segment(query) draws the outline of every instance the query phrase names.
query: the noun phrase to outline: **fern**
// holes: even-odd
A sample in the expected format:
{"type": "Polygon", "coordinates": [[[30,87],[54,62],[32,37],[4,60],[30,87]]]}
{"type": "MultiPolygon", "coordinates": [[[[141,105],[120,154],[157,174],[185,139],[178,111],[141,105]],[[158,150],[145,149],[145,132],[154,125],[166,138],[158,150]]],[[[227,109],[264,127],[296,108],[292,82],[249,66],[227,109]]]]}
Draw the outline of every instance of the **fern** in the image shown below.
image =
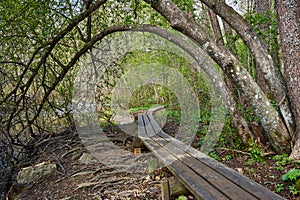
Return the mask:
{"type": "Polygon", "coordinates": [[[298,169],[292,169],[290,170],[285,174],[282,176],[282,180],[285,181],[289,181],[287,180],[293,181],[293,182],[298,180],[300,177],[300,170],[298,169]]]}

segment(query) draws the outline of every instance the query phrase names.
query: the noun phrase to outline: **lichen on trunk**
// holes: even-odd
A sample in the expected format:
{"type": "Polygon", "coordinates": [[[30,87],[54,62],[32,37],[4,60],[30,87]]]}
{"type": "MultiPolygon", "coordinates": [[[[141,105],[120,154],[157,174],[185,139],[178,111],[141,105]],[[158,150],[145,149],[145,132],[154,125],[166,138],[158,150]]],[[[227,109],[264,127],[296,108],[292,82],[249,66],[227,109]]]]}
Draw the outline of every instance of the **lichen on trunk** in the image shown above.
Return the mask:
{"type": "MultiPolygon", "coordinates": [[[[164,16],[170,23],[173,28],[181,32],[192,39],[207,52],[214,61],[219,64],[222,69],[242,93],[248,100],[260,119],[268,137],[270,143],[277,152],[290,152],[290,135],[284,123],[277,112],[273,107],[267,97],[253,79],[246,69],[244,69],[238,59],[228,50],[218,46],[215,42],[210,39],[210,36],[207,32],[204,27],[197,23],[185,13],[181,10],[170,0],[158,0],[156,1],[146,0],[146,2],[150,3],[152,7],[164,16]]],[[[267,61],[270,58],[266,58],[267,61]]]]}

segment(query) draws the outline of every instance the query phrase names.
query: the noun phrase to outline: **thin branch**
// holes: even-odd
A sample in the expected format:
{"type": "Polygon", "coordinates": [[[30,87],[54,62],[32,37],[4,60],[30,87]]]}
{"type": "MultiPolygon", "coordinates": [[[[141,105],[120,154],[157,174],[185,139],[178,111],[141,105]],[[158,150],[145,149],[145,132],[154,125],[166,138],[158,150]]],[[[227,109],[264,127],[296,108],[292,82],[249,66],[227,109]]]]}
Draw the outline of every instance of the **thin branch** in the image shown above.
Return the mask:
{"type": "Polygon", "coordinates": [[[30,120],[32,124],[34,120],[36,120],[44,105],[48,98],[52,92],[56,87],[63,79],[66,75],[69,70],[74,66],[81,56],[89,50],[94,44],[102,39],[106,36],[112,33],[122,31],[127,31],[132,29],[131,26],[126,26],[121,25],[117,26],[113,26],[106,29],[100,33],[98,34],[93,38],[92,38],[90,42],[88,43],[74,55],[70,62],[65,67],[61,73],[56,79],[55,81],[49,89],[50,90],[46,91],[44,96],[34,117],[30,120]]]}
{"type": "MultiPolygon", "coordinates": [[[[87,29],[87,41],[90,41],[92,37],[92,15],[90,14],[87,19],[87,25],[86,23],[87,29]]],[[[92,0],[87,0],[86,3],[86,9],[87,9],[91,6],[92,0]]]]}
{"type": "Polygon", "coordinates": [[[0,64],[12,64],[19,65],[25,67],[26,67],[26,64],[22,63],[22,62],[8,61],[0,61],[0,64]]]}
{"type": "MultiPolygon", "coordinates": [[[[15,115],[13,114],[17,111],[17,107],[26,94],[30,87],[35,77],[40,69],[42,65],[46,63],[48,57],[58,42],[83,20],[107,1],[108,0],[98,0],[92,5],[91,5],[89,9],[82,13],[75,19],[62,31],[55,37],[49,42],[46,44],[48,47],[47,51],[44,54],[38,63],[35,69],[33,69],[33,72],[31,76],[28,80],[24,87],[24,90],[21,95],[17,100],[13,109],[11,113],[11,115],[7,125],[7,129],[8,131],[11,125],[11,122],[15,115]]],[[[34,55],[30,61],[27,65],[27,66],[20,78],[19,82],[15,88],[1,103],[6,102],[10,95],[11,95],[17,92],[18,88],[19,88],[21,83],[35,56],[39,51],[40,50],[36,50],[38,51],[35,51],[34,55]]],[[[42,49],[45,45],[43,45],[44,46],[37,49],[42,49]]]]}

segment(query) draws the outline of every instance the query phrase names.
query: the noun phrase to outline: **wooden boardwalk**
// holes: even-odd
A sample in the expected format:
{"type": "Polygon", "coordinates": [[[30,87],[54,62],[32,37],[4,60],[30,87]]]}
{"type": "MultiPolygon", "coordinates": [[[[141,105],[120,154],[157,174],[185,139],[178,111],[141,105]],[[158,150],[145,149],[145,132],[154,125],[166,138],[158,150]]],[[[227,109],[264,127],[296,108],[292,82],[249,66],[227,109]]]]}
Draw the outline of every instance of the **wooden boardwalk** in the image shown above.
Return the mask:
{"type": "Polygon", "coordinates": [[[266,188],[244,176],[232,169],[227,167],[221,163],[216,161],[208,156],[174,138],[163,132],[153,117],[152,113],[156,109],[150,110],[138,116],[138,136],[149,150],[153,152],[156,157],[168,167],[168,168],[182,183],[197,199],[203,199],[210,200],[223,199],[246,200],[262,199],[269,200],[284,199],[284,198],[272,192],[266,188]]]}

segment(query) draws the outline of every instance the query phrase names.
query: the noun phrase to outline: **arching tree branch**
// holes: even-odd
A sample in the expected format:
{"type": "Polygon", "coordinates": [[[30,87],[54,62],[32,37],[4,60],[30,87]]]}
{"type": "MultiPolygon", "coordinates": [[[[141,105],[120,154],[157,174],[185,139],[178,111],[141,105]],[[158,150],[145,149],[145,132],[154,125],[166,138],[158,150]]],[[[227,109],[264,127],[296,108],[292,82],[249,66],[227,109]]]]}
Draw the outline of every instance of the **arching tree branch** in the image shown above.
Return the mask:
{"type": "Polygon", "coordinates": [[[190,37],[208,53],[221,67],[230,79],[235,83],[238,88],[248,100],[251,105],[260,119],[268,135],[268,137],[273,147],[279,152],[283,150],[290,151],[291,147],[289,142],[290,138],[289,132],[275,109],[272,106],[266,95],[263,92],[247,71],[236,58],[232,55],[230,51],[222,47],[218,47],[216,43],[210,39],[209,35],[206,32],[205,28],[198,24],[185,13],[181,10],[170,0],[156,0],[158,1],[144,0],[149,3],[150,3],[152,7],[160,13],[170,22],[172,27],[190,37]]]}
{"type": "MultiPolygon", "coordinates": [[[[225,21],[240,35],[249,48],[255,59],[257,67],[258,72],[262,74],[271,89],[272,95],[278,106],[284,119],[285,123],[290,134],[293,135],[295,134],[295,122],[291,116],[292,116],[290,101],[287,97],[288,97],[286,84],[285,80],[280,72],[276,67],[271,56],[269,54],[267,50],[259,39],[259,37],[252,28],[242,16],[238,14],[235,10],[226,4],[224,0],[200,0],[204,3],[225,21]],[[286,98],[286,100],[282,103],[279,102],[283,99],[281,98],[286,98]]],[[[265,91],[263,87],[261,88],[265,91]]]]}

